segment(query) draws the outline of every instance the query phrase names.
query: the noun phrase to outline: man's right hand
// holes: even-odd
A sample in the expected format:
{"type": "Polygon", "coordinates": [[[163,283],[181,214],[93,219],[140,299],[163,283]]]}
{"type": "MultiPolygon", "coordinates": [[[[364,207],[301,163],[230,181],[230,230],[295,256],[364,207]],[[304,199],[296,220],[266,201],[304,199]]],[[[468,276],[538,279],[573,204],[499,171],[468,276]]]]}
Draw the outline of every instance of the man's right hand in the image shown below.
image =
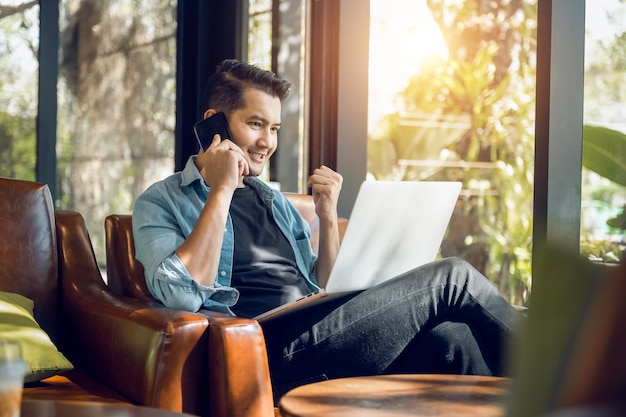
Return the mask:
{"type": "Polygon", "coordinates": [[[243,184],[243,176],[248,174],[249,169],[242,150],[230,140],[220,140],[220,136],[216,134],[208,148],[204,151],[199,151],[195,164],[210,189],[204,208],[197,222],[192,231],[176,252],[192,277],[202,285],[210,286],[214,284],[218,269],[226,221],[233,193],[238,186],[243,184]]]}
{"type": "Polygon", "coordinates": [[[242,184],[243,176],[249,175],[249,169],[248,164],[244,157],[243,151],[233,142],[227,139],[222,141],[220,137],[217,133],[208,148],[204,151],[200,150],[196,159],[196,166],[208,186],[218,188],[225,187],[233,190],[242,184]]]}

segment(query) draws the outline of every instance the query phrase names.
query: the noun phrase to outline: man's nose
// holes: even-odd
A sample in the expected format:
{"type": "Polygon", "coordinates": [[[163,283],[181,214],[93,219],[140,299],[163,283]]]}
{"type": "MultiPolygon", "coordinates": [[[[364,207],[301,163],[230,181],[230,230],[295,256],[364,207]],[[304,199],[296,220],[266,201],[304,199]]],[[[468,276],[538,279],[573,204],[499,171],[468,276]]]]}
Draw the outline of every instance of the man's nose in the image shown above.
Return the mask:
{"type": "Polygon", "coordinates": [[[262,129],[257,140],[257,143],[259,146],[268,147],[268,148],[272,146],[273,136],[272,132],[268,129],[262,129]]]}

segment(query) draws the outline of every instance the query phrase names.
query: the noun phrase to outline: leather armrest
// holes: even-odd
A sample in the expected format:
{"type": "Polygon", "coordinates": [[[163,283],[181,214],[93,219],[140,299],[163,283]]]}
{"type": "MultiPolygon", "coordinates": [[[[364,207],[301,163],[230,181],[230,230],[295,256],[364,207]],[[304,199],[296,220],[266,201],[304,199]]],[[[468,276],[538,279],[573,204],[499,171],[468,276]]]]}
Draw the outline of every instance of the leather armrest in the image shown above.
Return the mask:
{"type": "Polygon", "coordinates": [[[244,417],[274,417],[274,406],[265,341],[261,327],[256,320],[234,317],[206,310],[200,310],[202,314],[206,315],[209,321],[209,378],[211,387],[210,415],[215,416],[244,417]]]}
{"type": "Polygon", "coordinates": [[[135,403],[176,411],[187,411],[205,415],[206,401],[202,401],[208,389],[206,355],[208,320],[204,315],[170,309],[140,301],[114,295],[102,280],[82,216],[78,213],[57,211],[55,215],[61,285],[61,303],[63,314],[61,326],[64,330],[65,351],[75,366],[135,403]]]}

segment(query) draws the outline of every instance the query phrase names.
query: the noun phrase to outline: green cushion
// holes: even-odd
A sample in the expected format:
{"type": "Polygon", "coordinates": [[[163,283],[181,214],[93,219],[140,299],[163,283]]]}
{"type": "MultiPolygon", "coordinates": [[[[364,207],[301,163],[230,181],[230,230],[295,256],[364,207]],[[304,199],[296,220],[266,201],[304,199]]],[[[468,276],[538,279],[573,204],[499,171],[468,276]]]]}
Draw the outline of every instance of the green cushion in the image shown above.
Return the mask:
{"type": "Polygon", "coordinates": [[[32,300],[15,293],[0,292],[0,339],[14,340],[20,343],[23,357],[28,366],[28,372],[23,381],[28,382],[37,381],[69,370],[74,367],[52,342],[47,333],[42,330],[34,318],[33,311],[34,304],[32,300]]]}

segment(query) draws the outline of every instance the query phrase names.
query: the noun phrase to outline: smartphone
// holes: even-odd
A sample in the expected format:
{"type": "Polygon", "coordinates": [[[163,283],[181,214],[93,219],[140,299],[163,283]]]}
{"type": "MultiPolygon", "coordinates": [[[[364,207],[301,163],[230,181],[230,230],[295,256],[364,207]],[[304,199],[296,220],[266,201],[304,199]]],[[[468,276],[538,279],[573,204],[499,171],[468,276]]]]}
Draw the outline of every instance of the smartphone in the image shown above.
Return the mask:
{"type": "Polygon", "coordinates": [[[214,135],[219,134],[222,140],[227,139],[232,139],[232,136],[229,130],[227,120],[225,115],[223,112],[219,112],[194,124],[194,131],[198,142],[202,149],[206,150],[208,146],[212,143],[214,135]]]}

